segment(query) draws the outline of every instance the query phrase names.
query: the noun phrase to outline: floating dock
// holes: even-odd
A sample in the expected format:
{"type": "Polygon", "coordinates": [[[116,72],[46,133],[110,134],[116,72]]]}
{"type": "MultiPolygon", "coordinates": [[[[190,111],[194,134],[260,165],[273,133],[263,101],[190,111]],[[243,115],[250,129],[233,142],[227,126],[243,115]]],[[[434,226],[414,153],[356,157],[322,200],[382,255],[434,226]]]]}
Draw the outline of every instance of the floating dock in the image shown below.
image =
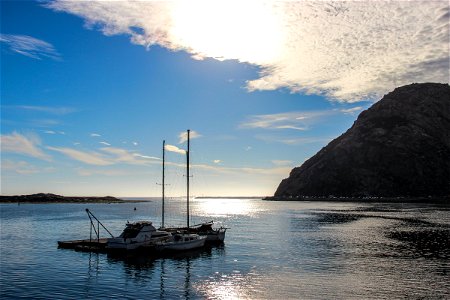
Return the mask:
{"type": "Polygon", "coordinates": [[[59,248],[68,249],[72,249],[80,251],[102,252],[107,250],[106,249],[107,241],[109,239],[105,238],[102,238],[98,239],[88,239],[78,240],[62,241],[58,241],[58,246],[59,248]]]}

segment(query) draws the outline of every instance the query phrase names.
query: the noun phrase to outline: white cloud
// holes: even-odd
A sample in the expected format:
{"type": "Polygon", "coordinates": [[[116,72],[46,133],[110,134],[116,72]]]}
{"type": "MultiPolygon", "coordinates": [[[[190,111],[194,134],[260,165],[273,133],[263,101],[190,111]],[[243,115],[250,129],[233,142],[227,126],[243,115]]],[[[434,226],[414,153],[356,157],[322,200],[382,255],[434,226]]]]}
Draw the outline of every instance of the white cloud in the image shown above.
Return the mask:
{"type": "Polygon", "coordinates": [[[288,166],[292,164],[293,162],[289,160],[273,160],[271,161],[274,165],[279,166],[288,166]]]}
{"type": "Polygon", "coordinates": [[[112,145],[104,141],[102,141],[98,143],[108,146],[110,146],[112,145]]]}
{"type": "Polygon", "coordinates": [[[46,130],[42,132],[45,132],[43,133],[54,135],[56,134],[65,135],[65,132],[61,131],[47,130],[46,130]]]}
{"type": "Polygon", "coordinates": [[[69,148],[61,147],[52,147],[48,146],[47,149],[61,153],[75,160],[88,164],[93,165],[104,166],[113,164],[114,162],[109,159],[104,154],[92,151],[89,152],[77,150],[69,148]]]}
{"type": "Polygon", "coordinates": [[[260,115],[254,115],[247,117],[247,121],[242,122],[239,126],[241,128],[253,128],[276,129],[288,129],[299,130],[304,131],[309,129],[309,125],[316,123],[324,118],[339,112],[335,110],[326,110],[324,111],[291,112],[274,114],[260,115]]]}
{"type": "Polygon", "coordinates": [[[90,165],[105,166],[123,163],[133,165],[145,165],[153,162],[149,160],[159,160],[158,158],[142,155],[125,149],[110,147],[105,147],[100,149],[100,151],[83,151],[70,148],[60,147],[47,147],[47,149],[59,152],[73,159],[90,165]]]}
{"type": "Polygon", "coordinates": [[[136,142],[132,142],[133,145],[136,146],[139,144],[136,142]]]}
{"type": "Polygon", "coordinates": [[[180,154],[186,154],[186,151],[177,147],[177,146],[166,144],[164,148],[168,151],[173,152],[180,154]]]}
{"type": "Polygon", "coordinates": [[[44,58],[49,58],[55,60],[60,60],[61,58],[60,54],[56,50],[53,45],[49,43],[44,41],[30,36],[23,35],[0,34],[0,42],[7,44],[10,50],[14,52],[31,58],[40,60],[44,58]]]}
{"type": "Polygon", "coordinates": [[[291,125],[278,125],[280,126],[276,126],[275,129],[290,129],[302,131],[308,130],[308,128],[306,127],[299,127],[291,125]]]}
{"type": "Polygon", "coordinates": [[[398,86],[415,82],[448,82],[449,54],[448,50],[449,34],[448,19],[449,5],[444,1],[334,1],[304,1],[300,2],[286,2],[282,11],[284,23],[288,38],[285,43],[290,46],[278,62],[269,65],[261,73],[262,77],[248,83],[250,89],[274,89],[287,86],[293,91],[301,91],[317,94],[324,93],[330,97],[351,102],[366,98],[376,98],[398,86]]]}
{"type": "Polygon", "coordinates": [[[284,175],[289,173],[291,169],[290,167],[265,168],[241,167],[237,167],[237,168],[214,165],[198,164],[192,164],[193,174],[197,168],[203,170],[216,172],[220,173],[235,174],[240,174],[245,173],[250,174],[267,175],[271,176],[276,175],[284,175]]]}
{"type": "Polygon", "coordinates": [[[133,153],[134,156],[146,159],[157,160],[161,160],[160,158],[151,156],[142,155],[137,153],[133,153]]]}
{"type": "Polygon", "coordinates": [[[97,133],[91,133],[90,136],[93,137],[101,137],[101,135],[97,133]]]}
{"type": "Polygon", "coordinates": [[[342,112],[346,114],[350,114],[353,115],[357,113],[358,113],[364,109],[364,108],[360,106],[356,106],[358,107],[355,107],[347,109],[341,109],[341,113],[342,112]]]}
{"type": "Polygon", "coordinates": [[[218,159],[212,161],[216,164],[218,164],[222,162],[222,161],[218,159]]]}
{"type": "MultiPolygon", "coordinates": [[[[183,143],[187,141],[187,132],[183,132],[179,134],[179,142],[180,144],[183,143]]],[[[195,131],[191,130],[189,136],[191,140],[197,138],[201,137],[202,135],[195,131]]]]}
{"type": "Polygon", "coordinates": [[[147,47],[157,44],[171,50],[185,50],[197,59],[211,57],[219,59],[234,59],[261,67],[260,77],[246,83],[249,90],[271,90],[285,87],[292,91],[326,95],[331,98],[350,102],[368,98],[377,99],[394,87],[415,82],[449,82],[449,6],[447,1],[237,1],[230,0],[218,1],[199,0],[193,1],[77,1],[57,0],[46,5],[55,10],[68,12],[84,18],[88,27],[100,29],[105,35],[128,34],[133,43],[147,47]]]}
{"type": "Polygon", "coordinates": [[[313,137],[291,138],[283,137],[272,135],[265,135],[259,134],[255,136],[255,138],[266,142],[273,143],[282,143],[288,145],[308,144],[315,143],[326,144],[330,142],[333,138],[323,137],[313,137]]]}
{"type": "Polygon", "coordinates": [[[101,150],[111,156],[111,158],[114,162],[115,163],[124,163],[138,165],[146,164],[148,163],[148,159],[158,159],[152,157],[143,155],[136,153],[130,151],[125,149],[110,147],[104,147],[106,148],[101,148],[101,150]]]}
{"type": "Polygon", "coordinates": [[[40,138],[36,135],[30,134],[29,136],[25,136],[16,132],[11,133],[13,134],[5,135],[1,135],[1,148],[2,152],[8,152],[25,155],[45,160],[51,160],[50,156],[44,153],[39,147],[41,143],[40,138]]]}

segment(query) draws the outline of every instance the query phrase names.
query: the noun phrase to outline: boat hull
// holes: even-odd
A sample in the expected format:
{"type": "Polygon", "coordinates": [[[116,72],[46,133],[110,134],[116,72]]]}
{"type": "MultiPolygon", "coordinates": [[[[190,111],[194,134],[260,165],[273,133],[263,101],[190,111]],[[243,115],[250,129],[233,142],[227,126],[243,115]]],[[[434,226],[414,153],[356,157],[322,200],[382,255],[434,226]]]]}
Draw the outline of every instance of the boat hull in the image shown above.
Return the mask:
{"type": "Polygon", "coordinates": [[[185,237],[184,236],[182,240],[174,240],[164,243],[162,243],[156,246],[156,249],[160,251],[185,251],[200,248],[204,246],[206,241],[206,236],[197,236],[196,238],[191,240],[187,241],[185,237]]]}
{"type": "Polygon", "coordinates": [[[220,242],[224,242],[225,236],[225,231],[222,231],[218,232],[208,232],[206,235],[206,242],[211,242],[211,243],[215,242],[220,243],[220,242]]]}
{"type": "Polygon", "coordinates": [[[190,228],[184,227],[177,227],[161,228],[158,230],[164,230],[172,233],[197,234],[201,236],[206,236],[206,243],[223,243],[225,239],[227,228],[225,227],[221,227],[216,229],[212,228],[212,222],[208,222],[194,226],[190,228]]]}
{"type": "Polygon", "coordinates": [[[127,251],[131,250],[135,250],[141,247],[148,246],[152,245],[150,241],[143,242],[139,242],[131,243],[109,240],[111,241],[108,241],[106,248],[110,250],[123,250],[127,251]]]}

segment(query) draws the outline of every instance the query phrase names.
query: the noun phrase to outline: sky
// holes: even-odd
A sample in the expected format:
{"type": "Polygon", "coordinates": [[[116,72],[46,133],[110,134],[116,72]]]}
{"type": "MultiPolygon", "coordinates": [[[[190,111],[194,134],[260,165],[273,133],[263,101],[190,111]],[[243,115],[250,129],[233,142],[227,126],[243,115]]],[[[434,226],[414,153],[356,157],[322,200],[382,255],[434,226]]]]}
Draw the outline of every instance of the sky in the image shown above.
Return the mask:
{"type": "Polygon", "coordinates": [[[417,82],[449,83],[449,1],[317,1],[209,0],[187,1],[1,1],[1,195],[44,193],[67,195],[134,197],[155,197],[161,195],[162,141],[166,140],[166,195],[176,197],[185,194],[186,130],[191,129],[191,193],[196,196],[272,196],[280,181],[288,176],[292,168],[298,166],[352,126],[359,113],[396,87],[417,82]]]}

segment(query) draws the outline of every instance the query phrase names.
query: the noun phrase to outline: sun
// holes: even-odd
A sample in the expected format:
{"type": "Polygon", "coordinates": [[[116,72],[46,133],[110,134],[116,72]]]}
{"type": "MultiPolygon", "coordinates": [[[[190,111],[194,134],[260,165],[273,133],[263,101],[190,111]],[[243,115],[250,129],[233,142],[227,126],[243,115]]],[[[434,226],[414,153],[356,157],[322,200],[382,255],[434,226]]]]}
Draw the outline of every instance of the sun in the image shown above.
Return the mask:
{"type": "Polygon", "coordinates": [[[227,1],[200,0],[196,1],[174,1],[171,15],[172,25],[169,34],[172,41],[192,53],[198,58],[210,57],[221,60],[234,59],[244,62],[267,64],[277,59],[280,55],[283,39],[280,19],[273,4],[262,1],[227,1]]]}

